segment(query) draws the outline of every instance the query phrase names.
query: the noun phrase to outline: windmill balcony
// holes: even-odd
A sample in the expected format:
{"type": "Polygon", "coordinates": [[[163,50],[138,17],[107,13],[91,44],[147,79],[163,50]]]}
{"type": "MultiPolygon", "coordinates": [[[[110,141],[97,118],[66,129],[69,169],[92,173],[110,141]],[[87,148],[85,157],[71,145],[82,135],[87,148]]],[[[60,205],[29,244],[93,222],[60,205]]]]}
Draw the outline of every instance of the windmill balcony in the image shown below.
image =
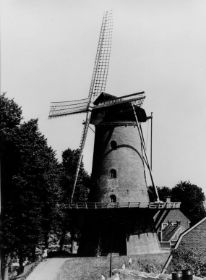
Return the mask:
{"type": "Polygon", "coordinates": [[[75,203],[71,203],[66,206],[66,208],[73,209],[102,209],[121,208],[140,208],[159,209],[176,209],[180,208],[180,202],[168,202],[170,203],[164,202],[112,202],[108,203],[100,202],[79,202],[75,203]]]}

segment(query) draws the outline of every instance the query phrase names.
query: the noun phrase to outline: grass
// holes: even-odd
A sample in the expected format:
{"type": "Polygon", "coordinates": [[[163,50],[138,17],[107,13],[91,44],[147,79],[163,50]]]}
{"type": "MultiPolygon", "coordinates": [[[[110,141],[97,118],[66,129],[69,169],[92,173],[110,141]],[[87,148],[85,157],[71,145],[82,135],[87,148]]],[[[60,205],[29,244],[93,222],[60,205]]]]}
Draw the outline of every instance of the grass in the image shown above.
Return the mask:
{"type": "MultiPolygon", "coordinates": [[[[100,279],[101,274],[109,278],[110,261],[110,257],[91,257],[83,258],[79,257],[77,258],[71,258],[70,260],[66,261],[61,270],[56,280],[96,280],[100,279]]],[[[166,254],[160,254],[162,255],[140,256],[131,256],[133,261],[131,269],[136,270],[148,272],[160,273],[162,267],[168,255],[166,254]]],[[[127,268],[129,257],[127,256],[114,256],[112,260],[112,268],[121,268],[124,263],[127,268]]],[[[127,278],[130,279],[132,278],[127,278]]]]}

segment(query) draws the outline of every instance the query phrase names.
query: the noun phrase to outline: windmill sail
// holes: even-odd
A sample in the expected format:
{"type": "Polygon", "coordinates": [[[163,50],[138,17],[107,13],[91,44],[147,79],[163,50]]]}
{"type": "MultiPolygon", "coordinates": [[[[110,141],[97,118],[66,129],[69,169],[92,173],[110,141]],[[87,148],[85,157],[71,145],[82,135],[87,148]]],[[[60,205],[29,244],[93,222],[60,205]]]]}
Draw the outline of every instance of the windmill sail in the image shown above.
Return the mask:
{"type": "Polygon", "coordinates": [[[85,98],[85,99],[71,101],[53,102],[52,101],[49,114],[49,118],[51,118],[68,115],[80,113],[84,113],[88,111],[89,109],[89,98],[85,98]]]}
{"type": "Polygon", "coordinates": [[[51,118],[63,116],[76,114],[81,113],[86,113],[92,110],[95,110],[100,108],[109,107],[117,105],[124,103],[132,102],[136,102],[136,105],[141,106],[145,98],[144,93],[145,92],[138,92],[140,93],[136,93],[116,98],[112,100],[100,103],[99,104],[94,106],[92,102],[89,103],[89,97],[84,99],[71,101],[53,102],[51,104],[49,116],[49,118],[51,118]]]}
{"type": "Polygon", "coordinates": [[[50,107],[49,118],[64,116],[73,114],[82,113],[88,112],[93,101],[96,98],[105,90],[109,67],[109,63],[111,50],[112,34],[112,16],[111,11],[106,11],[104,15],[101,28],[95,60],[93,72],[89,90],[88,98],[83,99],[79,100],[69,101],[56,102],[52,102],[50,107]]]}
{"type": "MultiPolygon", "coordinates": [[[[97,50],[94,67],[89,91],[88,100],[88,107],[89,109],[94,99],[99,96],[101,92],[105,91],[109,67],[109,63],[111,50],[112,34],[112,16],[111,11],[106,11],[103,17],[99,40],[97,50]]],[[[75,176],[73,189],[71,197],[71,203],[73,200],[78,176],[81,164],[83,151],[85,144],[86,139],[90,121],[91,117],[91,111],[88,111],[86,117],[79,150],[80,152],[75,176]]]]}
{"type": "Polygon", "coordinates": [[[111,52],[112,36],[112,15],[111,11],[106,11],[103,17],[103,19],[100,34],[95,61],[89,93],[89,97],[93,99],[98,97],[101,93],[105,91],[106,87],[106,83],[108,74],[110,57],[111,52]]]}

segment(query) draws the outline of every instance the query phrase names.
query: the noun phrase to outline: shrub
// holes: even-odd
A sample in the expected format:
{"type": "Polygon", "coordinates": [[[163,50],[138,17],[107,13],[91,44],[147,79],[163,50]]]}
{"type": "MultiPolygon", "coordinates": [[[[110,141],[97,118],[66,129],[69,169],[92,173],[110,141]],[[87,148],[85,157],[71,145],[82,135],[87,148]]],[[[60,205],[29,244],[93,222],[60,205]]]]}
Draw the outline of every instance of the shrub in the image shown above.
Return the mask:
{"type": "Polygon", "coordinates": [[[180,248],[173,250],[172,255],[172,260],[168,270],[171,274],[172,271],[187,269],[191,269],[195,275],[204,276],[206,276],[206,266],[205,261],[203,257],[199,252],[193,251],[190,249],[186,249],[182,247],[178,247],[180,248]]]}

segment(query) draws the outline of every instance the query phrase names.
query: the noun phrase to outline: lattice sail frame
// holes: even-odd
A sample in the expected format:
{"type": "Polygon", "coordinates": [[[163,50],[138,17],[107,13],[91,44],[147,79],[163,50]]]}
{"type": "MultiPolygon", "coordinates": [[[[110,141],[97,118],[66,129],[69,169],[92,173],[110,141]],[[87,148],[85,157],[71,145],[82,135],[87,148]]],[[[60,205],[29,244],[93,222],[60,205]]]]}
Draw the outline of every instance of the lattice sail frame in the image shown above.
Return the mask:
{"type": "Polygon", "coordinates": [[[87,112],[90,108],[90,107],[93,102],[101,93],[105,91],[108,74],[110,57],[111,52],[112,38],[112,29],[113,25],[112,16],[112,11],[106,11],[103,17],[98,44],[93,71],[92,77],[89,90],[88,98],[83,99],[79,100],[68,101],[56,102],[52,102],[51,104],[49,116],[50,118],[63,116],[67,115],[87,112]]]}
{"type": "Polygon", "coordinates": [[[100,33],[98,45],[97,50],[94,67],[91,83],[89,93],[89,97],[92,97],[92,99],[96,98],[103,92],[105,92],[106,87],[106,83],[108,74],[110,58],[111,51],[112,37],[112,29],[113,25],[112,16],[112,12],[110,11],[106,11],[103,17],[103,19],[100,33]]]}
{"type": "Polygon", "coordinates": [[[59,117],[63,116],[76,114],[83,113],[87,112],[88,108],[89,98],[85,98],[85,99],[69,101],[53,102],[52,102],[50,107],[49,118],[59,117]]]}

